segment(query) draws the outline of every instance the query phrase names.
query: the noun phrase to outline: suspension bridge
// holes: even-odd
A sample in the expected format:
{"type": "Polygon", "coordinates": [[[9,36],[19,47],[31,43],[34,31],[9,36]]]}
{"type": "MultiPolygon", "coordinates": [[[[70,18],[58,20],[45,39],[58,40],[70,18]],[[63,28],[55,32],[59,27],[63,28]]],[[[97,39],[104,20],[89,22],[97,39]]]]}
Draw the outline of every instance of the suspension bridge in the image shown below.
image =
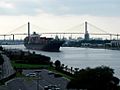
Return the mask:
{"type": "MultiPolygon", "coordinates": [[[[64,31],[73,31],[71,32],[42,32],[37,34],[44,35],[48,35],[48,34],[52,36],[53,35],[64,35],[62,36],[69,35],[84,35],[89,34],[90,36],[94,35],[99,36],[103,36],[101,37],[106,36],[108,36],[111,41],[113,38],[113,36],[117,38],[115,39],[118,40],[120,35],[120,34],[110,33],[100,28],[99,28],[96,26],[87,22],[80,24],[67,29],[67,30],[64,31]],[[95,32],[93,31],[92,33],[91,29],[92,31],[93,29],[97,31],[98,31],[100,32],[95,32]],[[80,31],[82,32],[78,32],[78,31],[80,31]],[[77,29],[77,32],[75,32],[76,31],[77,29]],[[89,29],[88,27],[89,25],[89,29]]],[[[30,28],[32,26],[34,26],[35,32],[37,29],[37,32],[39,28],[39,30],[44,29],[42,31],[45,29],[38,27],[40,26],[32,25],[25,24],[23,25],[22,25],[13,30],[8,33],[4,34],[0,34],[1,37],[3,37],[3,40],[6,40],[6,37],[12,37],[13,42],[15,39],[15,37],[20,36],[24,36],[24,37],[28,35],[28,32],[25,32],[29,30],[27,29],[30,28]],[[25,31],[21,33],[21,30],[23,30],[25,31]]]]}

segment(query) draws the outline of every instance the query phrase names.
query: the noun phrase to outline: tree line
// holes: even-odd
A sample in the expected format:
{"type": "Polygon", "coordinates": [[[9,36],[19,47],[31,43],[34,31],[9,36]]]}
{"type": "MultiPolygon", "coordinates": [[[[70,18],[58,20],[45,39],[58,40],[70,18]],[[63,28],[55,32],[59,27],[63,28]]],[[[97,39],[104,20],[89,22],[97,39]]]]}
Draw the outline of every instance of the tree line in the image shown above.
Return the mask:
{"type": "MultiPolygon", "coordinates": [[[[84,90],[120,90],[119,87],[120,89],[119,82],[119,78],[115,77],[114,74],[114,70],[112,68],[105,66],[98,66],[100,67],[90,68],[89,67],[87,68],[78,70],[80,69],[76,68],[75,73],[71,75],[71,72],[70,74],[67,74],[72,76],[72,78],[68,84],[67,87],[67,89],[71,89],[84,90]]],[[[63,70],[62,66],[63,67],[60,61],[58,60],[56,60],[55,63],[55,69],[60,71],[64,71],[63,70]]]]}

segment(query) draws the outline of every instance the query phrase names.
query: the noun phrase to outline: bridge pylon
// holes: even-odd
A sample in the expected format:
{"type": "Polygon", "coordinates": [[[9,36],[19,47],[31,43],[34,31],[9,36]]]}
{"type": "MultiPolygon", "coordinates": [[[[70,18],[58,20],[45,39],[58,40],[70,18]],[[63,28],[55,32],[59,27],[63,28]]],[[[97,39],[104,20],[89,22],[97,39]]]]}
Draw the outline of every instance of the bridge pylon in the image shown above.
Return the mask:
{"type": "Polygon", "coordinates": [[[85,40],[89,40],[89,35],[87,27],[87,22],[85,22],[85,31],[84,38],[85,40]]]}
{"type": "Polygon", "coordinates": [[[30,22],[28,22],[28,43],[30,40],[30,22]]]}

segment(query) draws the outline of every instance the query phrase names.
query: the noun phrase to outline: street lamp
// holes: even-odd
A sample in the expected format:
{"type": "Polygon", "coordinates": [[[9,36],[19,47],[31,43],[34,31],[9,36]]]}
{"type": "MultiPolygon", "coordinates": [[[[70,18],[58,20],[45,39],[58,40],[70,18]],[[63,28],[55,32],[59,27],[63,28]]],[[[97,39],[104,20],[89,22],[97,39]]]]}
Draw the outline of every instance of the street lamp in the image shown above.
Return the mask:
{"type": "Polygon", "coordinates": [[[40,73],[41,71],[40,70],[36,70],[35,72],[37,75],[37,90],[39,90],[39,85],[40,73]]]}

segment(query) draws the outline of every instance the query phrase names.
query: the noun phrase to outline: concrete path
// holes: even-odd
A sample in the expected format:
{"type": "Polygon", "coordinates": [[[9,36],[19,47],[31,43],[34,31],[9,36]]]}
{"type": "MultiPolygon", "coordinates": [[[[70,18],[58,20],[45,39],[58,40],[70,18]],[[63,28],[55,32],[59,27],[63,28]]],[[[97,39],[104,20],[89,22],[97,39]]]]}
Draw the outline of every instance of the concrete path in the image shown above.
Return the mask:
{"type": "Polygon", "coordinates": [[[15,71],[12,66],[10,60],[6,55],[2,54],[3,58],[4,58],[4,62],[2,68],[2,75],[1,79],[5,78],[15,73],[15,71]]]}

